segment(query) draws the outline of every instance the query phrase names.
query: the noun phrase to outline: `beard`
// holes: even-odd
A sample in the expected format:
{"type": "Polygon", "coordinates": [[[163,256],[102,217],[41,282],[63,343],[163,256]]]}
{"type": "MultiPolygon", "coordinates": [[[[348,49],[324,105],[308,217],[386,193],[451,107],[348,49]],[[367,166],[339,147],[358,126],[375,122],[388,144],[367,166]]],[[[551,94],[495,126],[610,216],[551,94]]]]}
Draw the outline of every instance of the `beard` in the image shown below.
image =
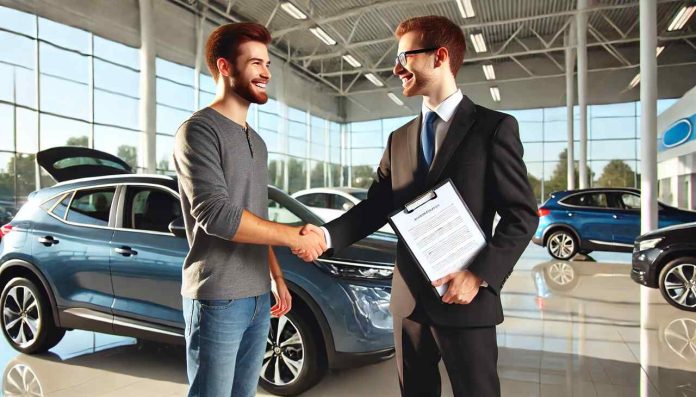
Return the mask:
{"type": "Polygon", "coordinates": [[[235,69],[233,75],[232,74],[233,79],[230,83],[231,88],[236,94],[250,103],[261,104],[265,104],[268,100],[268,95],[264,92],[259,92],[251,79],[247,80],[241,76],[241,72],[235,69]]]}
{"type": "Polygon", "coordinates": [[[239,85],[234,85],[233,88],[236,94],[251,103],[260,104],[265,104],[268,100],[268,95],[264,92],[258,92],[252,82],[248,81],[243,84],[239,85]]]}

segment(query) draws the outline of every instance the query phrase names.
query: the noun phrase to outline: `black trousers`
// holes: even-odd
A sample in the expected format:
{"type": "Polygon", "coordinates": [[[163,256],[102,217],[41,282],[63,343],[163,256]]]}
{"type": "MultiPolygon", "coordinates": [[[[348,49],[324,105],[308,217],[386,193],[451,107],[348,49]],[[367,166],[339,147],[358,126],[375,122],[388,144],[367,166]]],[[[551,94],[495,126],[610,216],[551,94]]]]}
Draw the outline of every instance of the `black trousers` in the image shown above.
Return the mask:
{"type": "Polygon", "coordinates": [[[442,359],[447,370],[455,397],[463,397],[474,396],[479,397],[500,396],[500,385],[497,370],[498,349],[495,327],[469,328],[435,326],[412,315],[408,318],[394,318],[396,355],[402,397],[439,397],[441,393],[441,381],[438,363],[442,359]]]}

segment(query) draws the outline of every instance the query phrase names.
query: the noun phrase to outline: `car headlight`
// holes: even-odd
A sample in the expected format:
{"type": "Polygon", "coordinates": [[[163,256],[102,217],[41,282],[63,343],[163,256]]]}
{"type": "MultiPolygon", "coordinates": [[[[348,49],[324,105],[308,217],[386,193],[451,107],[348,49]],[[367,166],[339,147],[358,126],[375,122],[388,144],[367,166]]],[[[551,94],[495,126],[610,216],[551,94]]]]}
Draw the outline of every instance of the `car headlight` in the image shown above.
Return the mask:
{"type": "Polygon", "coordinates": [[[658,243],[664,239],[663,237],[659,237],[661,238],[656,238],[644,240],[639,242],[638,245],[639,251],[642,251],[654,248],[658,243]]]}
{"type": "Polygon", "coordinates": [[[365,320],[375,328],[382,330],[393,330],[393,325],[392,316],[389,307],[391,294],[390,289],[383,287],[368,287],[348,284],[348,292],[352,297],[359,316],[362,320],[365,320]]]}
{"type": "Polygon", "coordinates": [[[393,266],[384,266],[355,263],[351,263],[325,259],[318,259],[315,263],[319,268],[336,277],[360,279],[380,280],[389,279],[392,277],[393,271],[393,266]]]}

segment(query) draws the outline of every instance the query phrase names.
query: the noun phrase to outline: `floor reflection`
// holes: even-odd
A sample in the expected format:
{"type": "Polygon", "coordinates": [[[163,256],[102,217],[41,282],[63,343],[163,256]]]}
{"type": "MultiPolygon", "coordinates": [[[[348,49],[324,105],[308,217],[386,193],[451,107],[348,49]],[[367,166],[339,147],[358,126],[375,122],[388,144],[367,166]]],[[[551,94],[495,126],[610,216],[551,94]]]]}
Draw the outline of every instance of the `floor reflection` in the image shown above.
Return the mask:
{"type": "MultiPolygon", "coordinates": [[[[507,320],[498,328],[499,350],[499,371],[504,396],[641,396],[641,373],[647,374],[647,380],[642,396],[696,396],[696,314],[679,310],[667,304],[656,289],[649,299],[649,322],[642,331],[640,321],[640,287],[630,279],[627,255],[596,255],[597,261],[550,261],[534,247],[530,247],[506,284],[502,298],[507,320]],[[641,332],[648,340],[649,353],[647,362],[641,369],[640,350],[641,332]]],[[[185,356],[184,347],[136,341],[135,339],[71,330],[62,342],[46,355],[30,356],[17,353],[5,343],[0,343],[0,365],[5,365],[2,382],[3,396],[182,396],[186,390],[185,356]]],[[[331,373],[305,396],[399,396],[394,360],[375,365],[331,373]]],[[[452,396],[447,376],[443,369],[443,396],[452,396]]],[[[259,389],[258,396],[269,396],[265,391],[259,389]]]]}

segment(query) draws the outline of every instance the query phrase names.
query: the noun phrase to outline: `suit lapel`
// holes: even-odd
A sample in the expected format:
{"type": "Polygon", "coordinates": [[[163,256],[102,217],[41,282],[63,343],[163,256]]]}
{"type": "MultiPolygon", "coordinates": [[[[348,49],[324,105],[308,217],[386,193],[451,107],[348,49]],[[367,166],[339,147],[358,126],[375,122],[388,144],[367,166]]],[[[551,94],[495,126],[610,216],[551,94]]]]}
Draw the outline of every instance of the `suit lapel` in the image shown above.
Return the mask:
{"type": "Polygon", "coordinates": [[[407,145],[409,153],[409,159],[410,165],[409,169],[413,176],[417,175],[419,168],[420,155],[419,148],[419,141],[420,137],[419,130],[421,125],[422,113],[420,115],[405,126],[406,132],[407,145]]]}
{"type": "MultiPolygon", "coordinates": [[[[447,132],[442,144],[436,154],[426,180],[426,187],[429,188],[436,183],[455,152],[469,132],[475,121],[476,114],[473,102],[464,96],[453,116],[452,124],[447,132]]],[[[418,150],[416,144],[416,151],[418,150]]]]}

